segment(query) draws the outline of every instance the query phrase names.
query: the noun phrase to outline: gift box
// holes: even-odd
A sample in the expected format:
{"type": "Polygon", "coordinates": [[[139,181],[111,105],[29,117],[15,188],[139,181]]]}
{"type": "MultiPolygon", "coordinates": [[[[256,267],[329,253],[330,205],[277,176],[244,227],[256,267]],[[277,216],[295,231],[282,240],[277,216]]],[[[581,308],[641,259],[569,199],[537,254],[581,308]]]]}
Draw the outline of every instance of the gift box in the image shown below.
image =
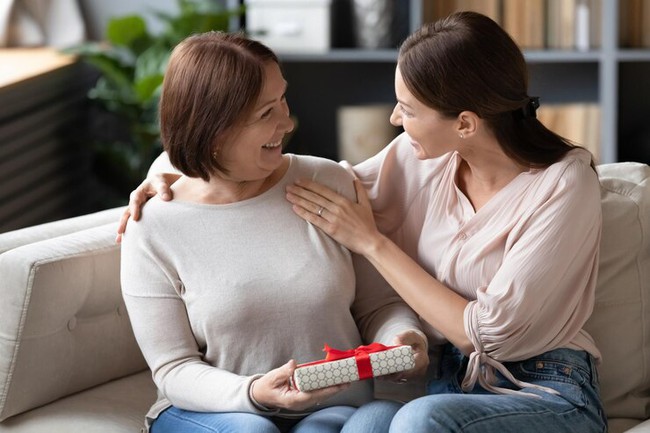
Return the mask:
{"type": "Polygon", "coordinates": [[[409,370],[415,367],[415,361],[412,349],[409,345],[393,346],[386,346],[376,343],[366,346],[361,346],[355,349],[343,351],[331,348],[325,344],[324,350],[327,354],[325,359],[298,365],[292,377],[293,384],[299,391],[309,391],[339,384],[352,382],[409,370]]]}

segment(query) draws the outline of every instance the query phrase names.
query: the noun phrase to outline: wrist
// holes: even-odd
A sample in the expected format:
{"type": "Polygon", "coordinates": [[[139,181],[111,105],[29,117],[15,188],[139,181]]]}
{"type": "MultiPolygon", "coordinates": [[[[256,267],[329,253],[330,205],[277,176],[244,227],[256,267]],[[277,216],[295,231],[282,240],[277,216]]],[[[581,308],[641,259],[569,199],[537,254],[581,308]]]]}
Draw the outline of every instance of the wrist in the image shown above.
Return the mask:
{"type": "Polygon", "coordinates": [[[249,399],[255,408],[260,411],[265,412],[269,412],[271,413],[276,412],[279,410],[267,406],[259,402],[255,396],[255,385],[258,381],[259,378],[255,378],[250,384],[249,389],[248,395],[249,393],[249,399]]]}
{"type": "Polygon", "coordinates": [[[390,242],[389,239],[379,232],[377,232],[376,236],[372,237],[366,244],[366,250],[364,254],[367,258],[375,258],[379,255],[382,250],[384,250],[388,242],[390,242]]]}

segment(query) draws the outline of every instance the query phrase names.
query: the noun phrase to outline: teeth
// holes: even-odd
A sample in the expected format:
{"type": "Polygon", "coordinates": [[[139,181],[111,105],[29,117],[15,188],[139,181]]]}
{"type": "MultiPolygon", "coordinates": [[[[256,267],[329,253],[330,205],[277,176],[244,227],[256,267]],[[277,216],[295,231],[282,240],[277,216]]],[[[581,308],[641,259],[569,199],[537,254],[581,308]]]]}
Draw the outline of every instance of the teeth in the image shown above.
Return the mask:
{"type": "Polygon", "coordinates": [[[263,145],[263,148],[268,148],[266,149],[274,148],[280,145],[281,144],[281,140],[276,142],[270,143],[263,145]]]}

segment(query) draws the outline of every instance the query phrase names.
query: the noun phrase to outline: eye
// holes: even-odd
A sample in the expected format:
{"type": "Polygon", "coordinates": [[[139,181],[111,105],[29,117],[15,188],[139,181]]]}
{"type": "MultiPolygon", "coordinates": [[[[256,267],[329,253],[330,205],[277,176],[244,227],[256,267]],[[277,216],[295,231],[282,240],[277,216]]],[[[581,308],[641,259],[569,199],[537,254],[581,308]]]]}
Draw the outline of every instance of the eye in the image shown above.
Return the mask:
{"type": "Polygon", "coordinates": [[[261,119],[265,119],[269,117],[271,115],[273,108],[269,108],[269,109],[262,113],[260,117],[261,119]]]}
{"type": "Polygon", "coordinates": [[[412,113],[408,112],[401,104],[399,104],[399,108],[401,113],[406,117],[410,117],[409,118],[413,116],[412,113]]]}

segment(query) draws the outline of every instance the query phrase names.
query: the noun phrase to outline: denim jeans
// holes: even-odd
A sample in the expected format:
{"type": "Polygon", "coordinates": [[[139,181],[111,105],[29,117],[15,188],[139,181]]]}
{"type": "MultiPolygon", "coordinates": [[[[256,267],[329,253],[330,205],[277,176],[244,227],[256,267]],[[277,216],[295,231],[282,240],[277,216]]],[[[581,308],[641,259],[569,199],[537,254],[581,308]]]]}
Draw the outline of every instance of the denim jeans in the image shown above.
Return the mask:
{"type": "MultiPolygon", "coordinates": [[[[444,350],[439,378],[429,381],[426,395],[410,402],[397,412],[390,427],[390,433],[431,433],[435,432],[492,433],[548,432],[559,433],[601,433],[607,431],[607,424],[599,394],[598,378],[593,357],[586,352],[567,349],[557,349],[521,362],[504,363],[505,367],[519,380],[555,389],[560,395],[555,395],[532,388],[524,388],[525,392],[537,394],[540,398],[528,396],[495,394],[487,391],[478,385],[470,392],[463,392],[460,387],[467,365],[467,359],[455,347],[448,345],[444,350]]],[[[513,384],[497,373],[498,387],[517,389],[513,384]]]]}
{"type": "Polygon", "coordinates": [[[171,407],[163,412],[154,422],[151,428],[151,433],[302,433],[387,433],[392,418],[400,406],[393,403],[378,406],[370,403],[366,409],[357,415],[356,408],[347,406],[338,406],[328,407],[315,412],[301,419],[290,419],[278,417],[267,417],[250,413],[211,413],[193,412],[171,407]]]}

